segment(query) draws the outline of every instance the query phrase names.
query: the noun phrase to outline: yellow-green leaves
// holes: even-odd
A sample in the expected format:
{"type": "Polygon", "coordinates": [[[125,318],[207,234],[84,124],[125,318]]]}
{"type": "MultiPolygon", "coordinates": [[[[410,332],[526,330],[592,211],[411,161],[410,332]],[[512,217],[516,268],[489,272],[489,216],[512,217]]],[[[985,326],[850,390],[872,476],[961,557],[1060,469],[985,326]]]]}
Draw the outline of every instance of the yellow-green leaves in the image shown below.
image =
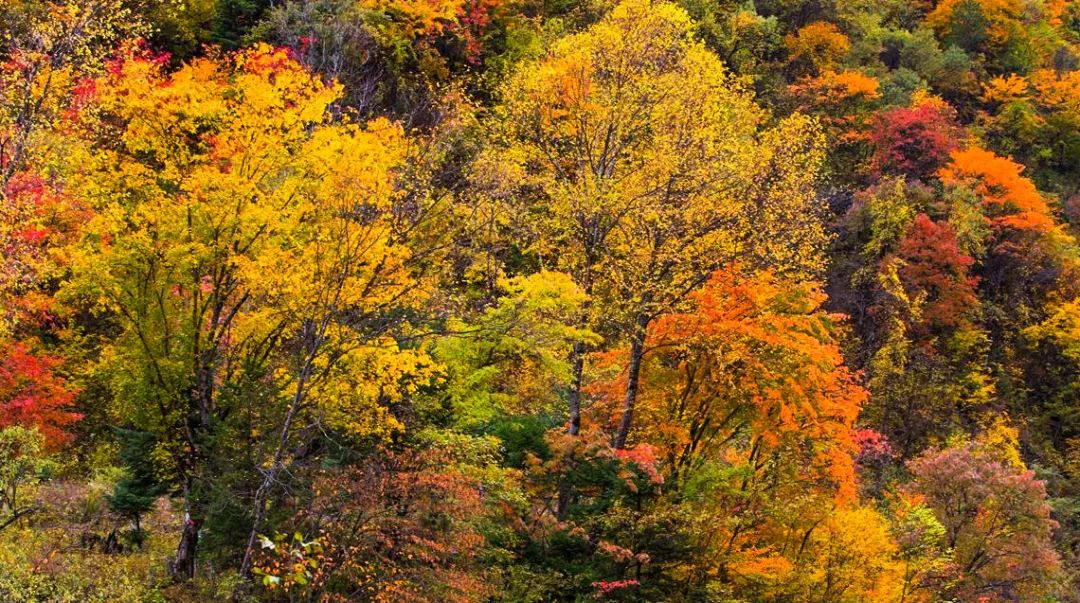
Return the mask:
{"type": "Polygon", "coordinates": [[[578,342],[600,343],[597,335],[578,325],[580,312],[588,298],[567,274],[541,270],[535,274],[507,279],[499,284],[506,293],[471,323],[455,320],[448,324],[450,333],[431,345],[431,355],[445,365],[447,397],[459,415],[458,423],[468,425],[482,423],[502,413],[545,412],[558,411],[550,406],[571,383],[571,368],[568,361],[574,344],[578,342]]]}
{"type": "Polygon", "coordinates": [[[821,135],[805,117],[795,116],[774,129],[762,129],[766,116],[714,55],[692,39],[690,19],[675,5],[632,0],[620,4],[599,24],[582,33],[562,39],[542,60],[522,66],[504,89],[504,101],[492,130],[502,146],[482,159],[476,183],[493,198],[506,198],[507,175],[516,175],[521,228],[531,233],[532,251],[548,266],[568,271],[582,287],[621,306],[620,312],[662,313],[715,268],[736,257],[800,274],[820,272],[822,247],[827,238],[819,220],[819,205],[812,187],[822,159],[821,135]]]}
{"type": "Polygon", "coordinates": [[[620,447],[630,426],[645,329],[653,319],[686,306],[687,296],[714,271],[735,260],[748,269],[770,268],[786,275],[803,277],[820,274],[827,235],[821,221],[822,206],[813,190],[823,157],[822,137],[812,122],[798,114],[766,129],[767,115],[714,55],[692,37],[692,23],[684,10],[666,2],[626,0],[592,28],[559,41],[546,56],[521,66],[503,89],[503,101],[490,125],[494,148],[480,158],[474,180],[478,195],[492,207],[511,207],[518,220],[508,228],[525,236],[522,243],[543,267],[567,272],[593,300],[582,324],[604,324],[614,340],[631,339],[631,351],[623,419],[616,441],[620,447]],[[508,192],[507,175],[517,187],[508,192]]]}
{"type": "Polygon", "coordinates": [[[102,357],[117,389],[117,411],[169,432],[168,438],[192,438],[174,430],[196,414],[203,429],[210,429],[209,415],[226,410],[235,397],[258,400],[261,415],[271,422],[288,400],[311,412],[305,415],[361,437],[383,437],[401,426],[381,408],[434,378],[435,369],[423,353],[399,349],[388,333],[366,326],[423,299],[406,264],[412,253],[394,226],[394,172],[405,156],[406,143],[401,127],[381,119],[365,125],[331,119],[329,110],[340,94],[340,86],[321,83],[281,50],[258,46],[223,60],[204,57],[168,74],[158,60],[132,49],[96,81],[96,101],[82,113],[69,157],[58,159],[70,193],[94,212],[69,250],[71,274],[62,291],[63,299],[111,317],[123,331],[102,357]]]}

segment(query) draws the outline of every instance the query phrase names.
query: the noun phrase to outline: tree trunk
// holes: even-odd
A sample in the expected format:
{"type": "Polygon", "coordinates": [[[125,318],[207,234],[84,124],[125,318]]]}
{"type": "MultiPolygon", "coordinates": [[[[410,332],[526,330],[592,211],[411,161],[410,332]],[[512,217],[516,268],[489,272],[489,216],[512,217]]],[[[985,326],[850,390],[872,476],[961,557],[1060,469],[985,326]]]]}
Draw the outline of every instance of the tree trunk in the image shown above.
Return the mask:
{"type": "Polygon", "coordinates": [[[196,566],[196,555],[198,540],[199,522],[192,518],[190,513],[185,513],[184,524],[179,544],[174,559],[169,565],[170,574],[174,580],[182,581],[194,578],[196,566]]]}
{"type": "MultiPolygon", "coordinates": [[[[581,423],[581,409],[583,378],[584,360],[587,347],[585,341],[579,341],[574,344],[571,354],[572,377],[571,388],[568,398],[569,412],[569,424],[568,433],[572,436],[577,436],[580,431],[581,423]]],[[[583,288],[586,297],[577,320],[577,328],[586,329],[589,325],[590,306],[593,289],[591,277],[586,276],[583,288]]],[[[591,269],[591,261],[585,273],[589,276],[591,269]]]]}
{"type": "MultiPolygon", "coordinates": [[[[581,426],[581,393],[583,382],[584,359],[586,346],[584,342],[576,342],[571,353],[572,375],[571,389],[568,396],[569,416],[568,434],[574,438],[579,434],[581,426]]],[[[565,479],[560,486],[556,506],[556,516],[560,521],[565,520],[569,506],[573,499],[573,493],[570,485],[565,479]]],[[[573,458],[566,458],[567,465],[572,462],[573,458]]]]}
{"type": "MultiPolygon", "coordinates": [[[[181,468],[183,479],[183,486],[182,490],[185,507],[185,511],[180,540],[173,560],[168,563],[169,574],[175,581],[183,581],[194,578],[196,566],[196,555],[198,543],[198,533],[201,526],[203,516],[202,512],[203,506],[195,486],[198,480],[195,476],[201,455],[197,442],[196,431],[202,427],[193,419],[189,419],[187,433],[190,448],[181,468]]],[[[207,429],[201,433],[208,433],[207,429]]]]}
{"type": "Polygon", "coordinates": [[[579,433],[581,424],[581,390],[582,386],[585,346],[583,342],[579,342],[574,345],[572,353],[572,366],[573,374],[571,388],[569,395],[569,415],[570,413],[568,433],[572,436],[576,436],[579,433]]]}
{"type": "Polygon", "coordinates": [[[200,442],[202,438],[207,438],[212,432],[212,422],[214,369],[209,355],[196,349],[194,358],[195,364],[195,383],[189,394],[187,427],[186,432],[189,448],[183,473],[185,476],[183,490],[185,506],[185,513],[181,536],[174,558],[168,565],[170,576],[177,581],[184,581],[195,577],[198,542],[198,533],[201,526],[203,506],[195,489],[196,475],[205,459],[205,451],[201,449],[200,442]]]}
{"type": "Polygon", "coordinates": [[[644,352],[646,331],[649,321],[645,316],[639,316],[635,323],[635,328],[632,335],[628,373],[628,380],[625,394],[621,419],[613,444],[616,449],[623,449],[625,445],[632,422],[634,407],[638,391],[641,363],[644,352]]]}
{"type": "Polygon", "coordinates": [[[305,396],[304,383],[307,375],[302,375],[298,388],[286,417],[281,433],[279,442],[270,466],[263,473],[263,480],[256,492],[253,504],[253,520],[240,570],[241,577],[246,578],[249,574],[256,544],[266,516],[266,508],[270,490],[277,481],[280,471],[283,467],[283,461],[288,440],[291,433],[291,426],[305,396]]]}
{"type": "MultiPolygon", "coordinates": [[[[315,361],[325,340],[325,335],[331,316],[325,315],[318,327],[311,321],[306,321],[302,331],[306,343],[306,356],[301,367],[292,399],[284,420],[277,445],[269,467],[263,471],[263,480],[256,492],[253,503],[252,524],[240,569],[241,578],[249,578],[256,543],[266,517],[266,508],[270,492],[284,466],[284,460],[293,424],[307,396],[309,381],[312,377],[315,361]]],[[[235,594],[239,594],[241,589],[246,587],[246,579],[239,586],[235,594]]]]}

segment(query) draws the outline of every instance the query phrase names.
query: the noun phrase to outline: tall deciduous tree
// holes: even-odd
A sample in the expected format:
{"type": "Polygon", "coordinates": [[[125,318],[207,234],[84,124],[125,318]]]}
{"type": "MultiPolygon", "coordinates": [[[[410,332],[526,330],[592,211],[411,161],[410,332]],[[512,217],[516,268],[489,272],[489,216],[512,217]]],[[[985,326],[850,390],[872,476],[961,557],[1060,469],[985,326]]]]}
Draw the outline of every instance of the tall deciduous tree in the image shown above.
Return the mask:
{"type": "Polygon", "coordinates": [[[935,174],[949,158],[949,153],[955,150],[961,139],[960,130],[952,123],[949,108],[940,103],[925,102],[913,107],[900,107],[877,114],[871,136],[874,149],[872,168],[877,174],[896,174],[925,179],[935,174]]]}
{"type": "Polygon", "coordinates": [[[414,215],[394,211],[393,171],[405,151],[401,129],[383,120],[364,125],[330,121],[328,110],[341,91],[311,76],[284,52],[261,46],[220,61],[200,59],[168,75],[158,59],[133,52],[116,60],[96,83],[96,98],[80,115],[84,143],[73,148],[79,169],[66,172],[67,189],[96,212],[70,250],[71,277],[61,294],[70,303],[83,305],[117,324],[120,336],[106,343],[101,370],[109,376],[116,396],[115,414],[153,436],[172,459],[171,473],[184,495],[187,517],[172,572],[181,577],[194,575],[198,536],[205,520],[209,493],[223,470],[230,450],[240,448],[261,467],[251,507],[252,534],[261,526],[269,491],[283,467],[301,414],[360,437],[386,433],[390,419],[378,402],[402,395],[413,373],[431,374],[423,355],[401,350],[390,336],[394,314],[419,299],[406,263],[411,254],[403,239],[414,215]],[[257,433],[274,433],[267,446],[257,433]]]}
{"type": "Polygon", "coordinates": [[[1010,437],[994,438],[995,433],[1002,433],[1002,426],[989,429],[985,438],[940,449],[930,449],[908,464],[915,478],[910,487],[911,491],[923,496],[944,528],[943,546],[953,552],[951,572],[938,586],[939,597],[994,601],[1034,600],[1054,591],[1059,574],[1059,558],[1052,545],[1051,535],[1056,526],[1046,499],[1045,483],[1035,478],[1032,471],[1023,466],[1016,449],[1015,431],[1010,437]]]}
{"type": "Polygon", "coordinates": [[[915,219],[906,235],[899,243],[898,256],[904,261],[897,271],[910,296],[919,296],[923,302],[921,328],[935,330],[971,327],[971,320],[978,308],[978,299],[974,291],[979,279],[969,276],[968,272],[974,260],[961,252],[955,233],[949,224],[935,223],[925,214],[920,213],[915,219]]]}
{"type": "MultiPolygon", "coordinates": [[[[568,272],[592,300],[582,323],[606,327],[608,337],[629,341],[629,376],[623,396],[622,420],[613,438],[619,448],[625,444],[631,427],[647,328],[656,317],[675,309],[716,269],[738,256],[750,267],[773,265],[786,272],[806,274],[821,268],[820,250],[826,239],[813,186],[823,154],[817,129],[804,117],[794,116],[766,130],[766,115],[712,54],[692,38],[692,24],[685,12],[669,3],[627,0],[589,30],[560,40],[541,60],[524,65],[506,85],[493,133],[497,143],[480,161],[478,173],[515,174],[517,194],[509,196],[518,213],[519,242],[545,265],[568,272]],[[503,169],[487,169],[494,162],[503,169]]],[[[581,381],[584,346],[578,346],[574,360],[576,379],[569,396],[570,431],[576,433],[580,425],[581,381]]],[[[499,182],[489,182],[489,190],[504,194],[499,182]]]]}
{"type": "Polygon", "coordinates": [[[743,279],[731,268],[716,272],[703,287],[691,294],[692,309],[658,319],[650,328],[647,340],[650,349],[643,368],[642,419],[653,435],[650,442],[661,446],[671,479],[704,463],[719,460],[738,448],[745,457],[755,481],[777,467],[785,455],[799,457],[788,461],[801,467],[804,479],[819,479],[831,483],[840,499],[853,499],[855,489],[852,456],[856,450],[851,429],[866,395],[844,363],[836,341],[837,317],[820,309],[825,297],[816,286],[780,279],[768,273],[743,279]]]}

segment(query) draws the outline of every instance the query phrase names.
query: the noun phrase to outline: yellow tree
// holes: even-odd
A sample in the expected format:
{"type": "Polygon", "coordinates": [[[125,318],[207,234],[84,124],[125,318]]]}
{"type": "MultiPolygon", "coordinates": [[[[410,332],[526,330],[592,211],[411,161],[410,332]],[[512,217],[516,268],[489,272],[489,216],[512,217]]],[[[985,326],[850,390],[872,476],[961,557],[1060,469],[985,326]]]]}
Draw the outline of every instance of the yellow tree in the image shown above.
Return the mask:
{"type": "Polygon", "coordinates": [[[850,40],[832,23],[818,21],[807,25],[794,33],[790,33],[783,39],[789,53],[790,69],[797,73],[808,72],[815,75],[824,70],[834,68],[850,49],[850,40]]]}
{"type": "MultiPolygon", "coordinates": [[[[692,38],[692,22],[683,10],[669,3],[626,0],[590,30],[561,39],[545,56],[520,68],[507,83],[496,114],[493,145],[477,164],[477,186],[513,205],[520,219],[513,226],[544,266],[568,272],[592,300],[582,322],[595,325],[597,316],[629,341],[630,351],[621,425],[613,438],[617,448],[624,445],[630,429],[647,326],[657,317],[676,308],[716,269],[737,257],[750,269],[773,265],[785,273],[808,274],[821,268],[820,250],[826,238],[813,185],[822,157],[820,137],[812,122],[797,115],[765,129],[766,114],[713,54],[692,38]],[[513,174],[515,190],[507,195],[505,175],[513,174]]],[[[577,346],[574,359],[575,383],[570,394],[570,432],[579,430],[584,345],[577,346]]]]}
{"type": "Polygon", "coordinates": [[[104,342],[102,367],[116,398],[114,415],[154,434],[167,471],[184,494],[187,518],[171,571],[180,578],[194,575],[196,549],[209,495],[221,474],[214,464],[244,442],[259,471],[252,508],[253,535],[262,523],[271,486],[289,461],[286,452],[302,415],[351,435],[383,437],[396,426],[377,402],[405,395],[414,382],[433,377],[433,368],[423,355],[399,349],[392,338],[393,316],[419,300],[400,212],[395,212],[394,170],[407,152],[401,128],[382,120],[363,125],[330,120],[328,109],[341,93],[339,87],[322,84],[281,51],[263,45],[224,60],[200,59],[168,75],[157,61],[130,51],[96,81],[96,96],[71,126],[84,142],[71,145],[65,187],[95,212],[69,250],[71,275],[61,294],[69,303],[84,306],[116,324],[120,335],[104,342]]]}
{"type": "Polygon", "coordinates": [[[78,212],[59,191],[49,191],[42,184],[47,175],[39,173],[39,157],[51,146],[62,146],[65,140],[53,129],[71,108],[84,102],[90,89],[87,77],[101,70],[105,57],[117,40],[140,30],[139,21],[122,0],[73,0],[69,2],[27,2],[19,0],[0,0],[0,250],[0,304],[4,315],[0,322],[0,336],[15,336],[24,322],[38,326],[47,307],[47,285],[61,273],[58,258],[49,253],[79,219],[78,212]]]}
{"type": "Polygon", "coordinates": [[[118,0],[79,0],[71,2],[23,2],[15,0],[2,0],[0,4],[0,57],[3,61],[0,71],[0,191],[4,188],[15,173],[23,168],[29,155],[43,143],[42,137],[68,107],[72,96],[78,97],[80,80],[93,72],[112,45],[123,36],[138,30],[138,21],[124,3],[118,0]]]}

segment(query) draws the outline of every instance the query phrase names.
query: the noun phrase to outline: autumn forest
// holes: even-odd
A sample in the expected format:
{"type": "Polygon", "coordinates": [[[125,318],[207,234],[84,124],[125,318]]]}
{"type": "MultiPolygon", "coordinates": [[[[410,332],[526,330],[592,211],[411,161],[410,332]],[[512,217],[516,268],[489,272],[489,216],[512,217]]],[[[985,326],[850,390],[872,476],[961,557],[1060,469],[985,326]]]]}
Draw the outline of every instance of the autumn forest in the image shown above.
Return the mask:
{"type": "Polygon", "coordinates": [[[1076,0],[0,0],[0,603],[268,602],[1080,603],[1080,1],[1076,0]]]}

